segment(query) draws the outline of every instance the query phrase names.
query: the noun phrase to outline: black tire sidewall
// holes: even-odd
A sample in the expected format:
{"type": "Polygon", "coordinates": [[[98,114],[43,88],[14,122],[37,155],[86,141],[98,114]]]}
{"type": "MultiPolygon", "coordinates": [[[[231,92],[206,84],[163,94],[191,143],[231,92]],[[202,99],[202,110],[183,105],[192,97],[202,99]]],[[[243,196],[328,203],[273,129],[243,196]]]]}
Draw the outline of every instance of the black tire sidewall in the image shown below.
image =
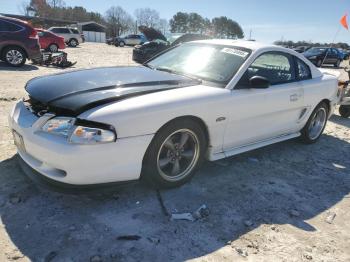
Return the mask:
{"type": "Polygon", "coordinates": [[[350,116],[350,106],[345,106],[343,105],[339,107],[339,113],[341,116],[341,117],[345,118],[349,118],[350,116]]]}
{"type": "Polygon", "coordinates": [[[336,64],[334,66],[338,68],[339,66],[340,68],[341,61],[339,60],[337,60],[336,64]]]}
{"type": "Polygon", "coordinates": [[[322,60],[320,59],[319,58],[316,62],[316,66],[319,67],[323,66],[322,65],[322,60]]]}
{"type": "Polygon", "coordinates": [[[180,186],[186,183],[192,178],[199,166],[203,163],[205,154],[207,147],[207,139],[203,129],[201,125],[195,121],[188,119],[182,119],[180,120],[171,122],[160,129],[156,134],[149,146],[146,152],[144,157],[142,170],[141,179],[145,181],[150,185],[156,188],[172,188],[180,186]],[[159,174],[157,166],[157,161],[158,153],[162,144],[169,135],[179,130],[184,128],[190,130],[195,133],[198,139],[199,143],[199,156],[197,162],[191,172],[187,176],[182,179],[178,181],[172,182],[166,180],[159,174]]]}
{"type": "Polygon", "coordinates": [[[78,43],[79,42],[75,39],[71,39],[69,42],[69,46],[73,47],[77,47],[78,43]],[[75,45],[72,44],[72,42],[75,42],[75,45]]]}
{"type": "Polygon", "coordinates": [[[325,102],[321,102],[321,103],[317,105],[315,109],[314,109],[307,122],[303,129],[301,131],[301,139],[303,143],[310,144],[315,143],[322,135],[325,128],[327,124],[329,113],[329,108],[327,104],[325,102]],[[313,139],[310,139],[309,132],[309,126],[315,114],[322,106],[326,111],[327,116],[326,117],[326,121],[324,126],[320,134],[317,138],[313,139]]]}
{"type": "Polygon", "coordinates": [[[13,67],[20,67],[24,65],[26,61],[26,54],[23,49],[22,49],[18,47],[9,47],[5,49],[3,53],[3,60],[9,65],[13,67]],[[23,57],[23,59],[21,63],[17,65],[12,64],[7,60],[6,55],[10,50],[15,50],[21,53],[23,57]]]}

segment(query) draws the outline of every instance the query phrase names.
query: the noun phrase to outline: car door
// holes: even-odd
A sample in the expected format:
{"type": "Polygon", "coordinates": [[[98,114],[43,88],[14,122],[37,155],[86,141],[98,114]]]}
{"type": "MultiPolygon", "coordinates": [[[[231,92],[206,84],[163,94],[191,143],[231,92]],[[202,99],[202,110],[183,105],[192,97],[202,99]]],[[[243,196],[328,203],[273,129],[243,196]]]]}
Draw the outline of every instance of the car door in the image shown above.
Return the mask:
{"type": "Polygon", "coordinates": [[[326,60],[326,63],[331,64],[335,64],[337,62],[338,58],[338,54],[336,50],[332,48],[329,48],[326,60]]]}
{"type": "Polygon", "coordinates": [[[249,67],[241,79],[231,92],[231,97],[232,111],[228,113],[229,118],[224,137],[224,151],[229,151],[238,148],[261,142],[284,135],[292,134],[299,131],[297,124],[304,107],[303,98],[303,90],[302,86],[297,80],[295,74],[296,69],[293,56],[287,53],[281,52],[265,52],[256,59],[249,67]],[[259,76],[267,78],[271,84],[268,88],[260,89],[252,88],[249,81],[254,76],[259,76]]]}
{"type": "Polygon", "coordinates": [[[132,40],[130,35],[129,35],[125,37],[124,40],[126,45],[131,45],[132,44],[132,40]]]}

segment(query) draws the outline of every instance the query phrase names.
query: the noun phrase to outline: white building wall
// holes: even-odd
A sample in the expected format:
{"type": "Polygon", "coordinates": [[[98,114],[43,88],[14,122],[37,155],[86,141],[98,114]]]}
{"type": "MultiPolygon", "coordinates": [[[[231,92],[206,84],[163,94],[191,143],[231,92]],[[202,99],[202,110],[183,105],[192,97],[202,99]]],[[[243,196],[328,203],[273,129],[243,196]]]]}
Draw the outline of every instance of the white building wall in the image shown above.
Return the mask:
{"type": "Polygon", "coordinates": [[[106,33],[104,32],[97,32],[87,31],[83,31],[83,32],[85,39],[86,42],[96,42],[105,43],[106,39],[106,33]]]}

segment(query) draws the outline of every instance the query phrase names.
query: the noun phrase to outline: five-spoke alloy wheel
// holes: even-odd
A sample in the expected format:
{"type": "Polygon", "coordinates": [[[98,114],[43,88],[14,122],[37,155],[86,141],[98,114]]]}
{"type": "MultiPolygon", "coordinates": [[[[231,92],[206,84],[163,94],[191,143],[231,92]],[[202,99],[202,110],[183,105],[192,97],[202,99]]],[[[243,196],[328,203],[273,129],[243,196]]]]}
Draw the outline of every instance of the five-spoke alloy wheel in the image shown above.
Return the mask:
{"type": "Polygon", "coordinates": [[[202,163],[204,154],[207,147],[207,140],[203,126],[199,123],[188,118],[176,120],[169,123],[159,130],[147,150],[143,163],[142,177],[154,186],[158,188],[168,188],[180,186],[192,178],[197,167],[202,163]]]}
{"type": "Polygon", "coordinates": [[[302,141],[308,144],[310,144],[316,142],[322,134],[327,122],[329,110],[328,106],[325,102],[321,102],[315,109],[312,113],[308,121],[305,126],[301,131],[302,136],[301,137],[302,141]]]}
{"type": "Polygon", "coordinates": [[[163,143],[158,153],[157,158],[158,173],[166,180],[171,181],[178,181],[187,176],[195,165],[198,160],[199,152],[199,143],[197,135],[189,129],[182,129],[176,131],[169,136],[163,143]]]}

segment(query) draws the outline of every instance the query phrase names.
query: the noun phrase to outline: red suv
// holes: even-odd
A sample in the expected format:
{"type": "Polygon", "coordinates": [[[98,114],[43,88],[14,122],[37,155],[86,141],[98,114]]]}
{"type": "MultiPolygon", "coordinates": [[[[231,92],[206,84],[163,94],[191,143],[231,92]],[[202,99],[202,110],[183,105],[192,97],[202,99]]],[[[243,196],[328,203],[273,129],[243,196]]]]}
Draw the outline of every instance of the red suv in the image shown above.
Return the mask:
{"type": "Polygon", "coordinates": [[[65,49],[65,42],[64,38],[57,35],[49,31],[42,29],[35,28],[37,29],[34,29],[38,32],[39,40],[41,48],[52,52],[57,52],[59,48],[60,49],[65,49]]]}
{"type": "Polygon", "coordinates": [[[11,18],[0,16],[0,59],[12,66],[18,67],[23,65],[26,61],[26,59],[40,59],[41,56],[39,40],[36,30],[26,22],[18,19],[11,18]]]}

